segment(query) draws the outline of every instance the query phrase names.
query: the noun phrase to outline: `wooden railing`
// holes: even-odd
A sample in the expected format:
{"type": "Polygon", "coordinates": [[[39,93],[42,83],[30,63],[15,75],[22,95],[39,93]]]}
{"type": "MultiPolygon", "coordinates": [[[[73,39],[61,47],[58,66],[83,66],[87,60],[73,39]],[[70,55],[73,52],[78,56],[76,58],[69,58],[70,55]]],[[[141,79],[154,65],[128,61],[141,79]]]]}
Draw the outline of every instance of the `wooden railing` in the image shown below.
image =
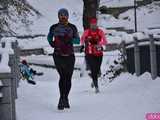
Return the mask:
{"type": "Polygon", "coordinates": [[[20,76],[19,67],[18,69],[19,59],[19,50],[17,41],[13,41],[11,42],[5,41],[7,42],[1,42],[0,49],[0,85],[0,120],[16,120],[16,110],[15,99],[17,99],[17,89],[19,81],[20,76]]]}
{"type": "Polygon", "coordinates": [[[149,38],[139,40],[137,37],[134,37],[134,41],[133,41],[129,43],[125,43],[125,48],[127,52],[127,58],[128,66],[132,67],[135,69],[131,72],[135,72],[137,76],[141,75],[142,73],[142,72],[146,71],[151,72],[152,79],[156,79],[156,78],[160,73],[158,72],[159,70],[160,63],[158,62],[159,58],[159,54],[158,52],[160,48],[159,46],[160,44],[160,38],[154,38],[153,34],[149,34],[149,38]],[[149,63],[144,65],[141,65],[145,63],[149,63]],[[132,64],[134,65],[131,65],[132,64]]]}

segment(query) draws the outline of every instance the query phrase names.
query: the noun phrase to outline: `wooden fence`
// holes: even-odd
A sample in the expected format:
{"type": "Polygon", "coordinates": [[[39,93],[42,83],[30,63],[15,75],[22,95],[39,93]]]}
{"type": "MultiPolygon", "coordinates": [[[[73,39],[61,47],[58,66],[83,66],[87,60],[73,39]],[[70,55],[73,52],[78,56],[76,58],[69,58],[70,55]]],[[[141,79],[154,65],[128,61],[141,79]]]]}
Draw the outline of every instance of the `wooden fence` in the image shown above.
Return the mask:
{"type": "Polygon", "coordinates": [[[154,38],[152,34],[150,34],[148,39],[137,40],[139,39],[136,37],[134,37],[134,41],[129,43],[126,43],[125,46],[127,58],[127,68],[130,73],[136,73],[137,77],[138,76],[142,74],[147,71],[151,73],[152,79],[154,79],[158,76],[160,76],[160,63],[157,61],[160,61],[160,38],[154,38]]]}
{"type": "Polygon", "coordinates": [[[18,68],[19,60],[19,51],[18,44],[15,40],[15,42],[6,42],[0,43],[0,63],[1,70],[0,75],[0,120],[16,120],[16,110],[15,99],[17,99],[17,89],[20,77],[19,66],[18,68]],[[5,70],[5,68],[8,68],[8,70],[5,70]],[[10,52],[10,50],[12,51],[13,49],[13,52],[10,52]],[[7,59],[8,57],[8,61],[6,61],[7,59]],[[5,62],[6,64],[2,63],[5,62]],[[1,68],[4,67],[4,69],[1,68]]]}

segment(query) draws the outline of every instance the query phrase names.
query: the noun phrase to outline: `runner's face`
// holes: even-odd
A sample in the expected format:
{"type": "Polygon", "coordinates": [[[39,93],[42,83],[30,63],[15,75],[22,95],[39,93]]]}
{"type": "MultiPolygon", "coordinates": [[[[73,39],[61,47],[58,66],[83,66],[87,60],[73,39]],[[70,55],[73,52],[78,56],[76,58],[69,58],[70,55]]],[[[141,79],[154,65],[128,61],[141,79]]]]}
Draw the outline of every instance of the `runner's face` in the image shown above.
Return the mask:
{"type": "Polygon", "coordinates": [[[59,20],[61,23],[65,23],[68,22],[68,16],[63,15],[59,15],[59,20]]]}
{"type": "Polygon", "coordinates": [[[92,30],[96,30],[97,28],[97,24],[92,24],[91,22],[90,27],[92,30]]]}

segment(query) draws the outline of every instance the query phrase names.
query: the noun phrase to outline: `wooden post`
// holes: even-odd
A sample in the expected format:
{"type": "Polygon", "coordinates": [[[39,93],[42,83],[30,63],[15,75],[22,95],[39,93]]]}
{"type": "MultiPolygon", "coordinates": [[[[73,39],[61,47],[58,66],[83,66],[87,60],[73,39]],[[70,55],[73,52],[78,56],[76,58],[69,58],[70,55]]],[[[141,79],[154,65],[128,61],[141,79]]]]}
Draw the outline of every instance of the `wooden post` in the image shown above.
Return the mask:
{"type": "Polygon", "coordinates": [[[18,79],[17,83],[18,81],[17,86],[19,86],[19,84],[21,76],[19,65],[20,63],[20,48],[18,44],[18,43],[17,39],[15,43],[16,45],[15,51],[16,55],[16,60],[17,74],[17,81],[18,79]]]}
{"type": "Polygon", "coordinates": [[[127,55],[125,45],[125,41],[124,39],[121,43],[121,46],[120,46],[122,50],[122,55],[124,56],[122,56],[124,60],[124,70],[127,71],[127,60],[126,62],[127,58],[126,59],[127,55]]]}
{"type": "Polygon", "coordinates": [[[3,86],[1,88],[1,92],[3,93],[3,97],[1,98],[0,105],[0,119],[3,120],[15,120],[13,116],[16,116],[12,114],[15,112],[15,108],[14,110],[13,105],[14,103],[12,101],[12,94],[11,81],[11,77],[12,77],[10,73],[0,73],[0,78],[2,82],[3,86]]]}
{"type": "Polygon", "coordinates": [[[134,37],[134,51],[135,65],[135,72],[137,76],[140,76],[140,71],[141,73],[140,69],[141,71],[140,66],[140,50],[138,45],[138,41],[137,37],[134,37]]]}
{"type": "MultiPolygon", "coordinates": [[[[8,64],[11,68],[11,73],[0,73],[0,79],[1,79],[3,83],[3,87],[2,90],[3,96],[0,102],[0,119],[5,120],[16,120],[16,114],[15,103],[15,99],[17,95],[16,78],[15,80],[16,76],[15,78],[16,75],[14,71],[15,71],[15,66],[16,66],[15,62],[16,64],[15,56],[14,54],[10,54],[9,57],[9,64],[8,64]]],[[[0,58],[3,59],[3,58],[4,57],[0,58]]]]}
{"type": "Polygon", "coordinates": [[[154,41],[153,34],[151,34],[149,35],[150,39],[150,54],[151,68],[151,75],[153,80],[156,79],[157,75],[157,64],[156,51],[156,45],[155,47],[154,41]]]}
{"type": "Polygon", "coordinates": [[[137,32],[137,9],[136,11],[137,7],[137,3],[136,0],[134,0],[134,20],[135,28],[135,32],[137,32]]]}
{"type": "Polygon", "coordinates": [[[3,49],[5,46],[5,42],[1,42],[1,45],[3,49]]]}
{"type": "Polygon", "coordinates": [[[12,87],[12,93],[15,99],[16,97],[17,99],[17,86],[16,77],[16,73],[15,60],[15,56],[13,55],[9,55],[9,65],[11,69],[11,73],[13,77],[12,80],[12,85],[11,83],[12,87]]]}
{"type": "Polygon", "coordinates": [[[12,47],[14,51],[14,59],[15,61],[13,65],[14,65],[14,69],[16,82],[16,87],[20,86],[19,85],[20,75],[19,62],[20,64],[20,50],[18,46],[18,42],[16,41],[14,42],[12,42],[12,47]]]}

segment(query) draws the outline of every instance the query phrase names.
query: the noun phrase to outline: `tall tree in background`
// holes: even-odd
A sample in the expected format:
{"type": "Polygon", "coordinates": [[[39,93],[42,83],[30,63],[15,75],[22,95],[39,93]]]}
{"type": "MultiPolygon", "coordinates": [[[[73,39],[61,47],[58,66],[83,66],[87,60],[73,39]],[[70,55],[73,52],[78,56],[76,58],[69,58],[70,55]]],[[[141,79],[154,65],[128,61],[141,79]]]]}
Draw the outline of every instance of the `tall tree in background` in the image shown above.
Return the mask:
{"type": "Polygon", "coordinates": [[[27,27],[28,26],[33,22],[28,19],[29,15],[34,16],[41,16],[41,14],[35,9],[25,0],[0,0],[0,35],[10,35],[17,34],[12,30],[11,25],[11,24],[15,23],[16,24],[19,22],[23,24],[23,25],[27,27]]]}
{"type": "Polygon", "coordinates": [[[83,10],[83,25],[84,29],[87,29],[89,26],[89,20],[92,18],[96,18],[97,16],[96,17],[97,13],[97,12],[99,5],[100,0],[83,0],[84,5],[83,10]]]}

